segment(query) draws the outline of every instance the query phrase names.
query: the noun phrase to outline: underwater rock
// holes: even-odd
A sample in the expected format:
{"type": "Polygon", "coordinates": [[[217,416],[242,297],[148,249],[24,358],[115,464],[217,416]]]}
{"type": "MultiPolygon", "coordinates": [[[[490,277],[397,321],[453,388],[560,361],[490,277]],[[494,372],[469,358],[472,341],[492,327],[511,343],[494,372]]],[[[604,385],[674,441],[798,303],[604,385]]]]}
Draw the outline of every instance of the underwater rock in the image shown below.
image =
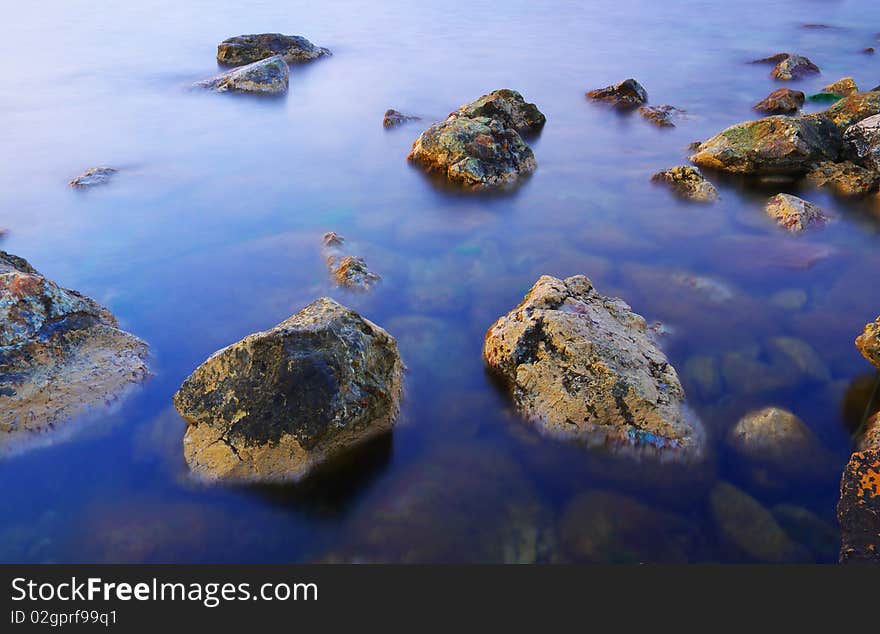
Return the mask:
{"type": "Polygon", "coordinates": [[[840,532],[832,525],[808,509],[797,505],[783,503],[772,507],[771,512],[781,527],[790,537],[801,545],[808,548],[818,562],[833,561],[839,549],[840,541],[840,532]]]}
{"type": "Polygon", "coordinates": [[[343,248],[344,238],[334,232],[328,232],[322,238],[323,243],[322,252],[329,270],[338,286],[355,290],[368,290],[381,279],[379,275],[369,270],[364,259],[360,257],[345,254],[343,248]]]}
{"type": "Polygon", "coordinates": [[[276,55],[244,66],[240,66],[211,78],[194,83],[194,87],[207,89],[219,92],[241,92],[265,94],[279,94],[287,91],[289,82],[289,71],[287,63],[281,55],[276,55]]]}
{"type": "Polygon", "coordinates": [[[70,180],[68,184],[74,188],[81,189],[108,183],[112,177],[118,170],[111,167],[93,167],[70,180]]]}
{"type": "Polygon", "coordinates": [[[395,341],[386,331],[329,298],[320,298],[269,330],[250,335],[212,355],[187,378],[174,396],[174,406],[189,424],[184,440],[184,454],[192,472],[206,479],[259,480],[296,480],[304,477],[313,466],[369,438],[390,430],[398,414],[404,368],[395,341]]]}
{"type": "Polygon", "coordinates": [[[828,219],[818,206],[795,196],[787,194],[777,194],[769,199],[765,206],[765,211],[771,218],[775,219],[780,226],[793,233],[799,233],[811,226],[824,226],[828,219]]]}
{"type": "Polygon", "coordinates": [[[862,334],[857,337],[855,341],[857,347],[865,358],[880,371],[880,316],[875,321],[867,324],[862,334]]]}
{"type": "Polygon", "coordinates": [[[662,182],[668,184],[680,197],[699,202],[713,202],[719,198],[717,190],[710,182],[705,179],[699,169],[691,166],[678,166],[653,174],[651,181],[656,182],[662,182]]]}
{"type": "Polygon", "coordinates": [[[684,369],[684,375],[689,383],[695,386],[699,395],[704,399],[712,399],[718,397],[723,391],[723,382],[720,370],[720,364],[716,358],[708,355],[694,355],[685,362],[684,369]]]}
{"type": "Polygon", "coordinates": [[[645,320],[633,312],[623,300],[604,297],[597,292],[588,278],[579,275],[562,280],[545,275],[540,278],[517,307],[494,323],[487,332],[483,352],[485,364],[505,381],[521,414],[547,434],[588,446],[612,444],[684,459],[702,458],[704,450],[702,425],[685,409],[683,389],[676,373],[649,333],[645,320]]]}
{"type": "Polygon", "coordinates": [[[675,127],[674,118],[683,114],[685,111],[670,105],[662,105],[658,106],[641,106],[638,111],[644,118],[660,127],[675,127]]]}
{"type": "Polygon", "coordinates": [[[632,108],[640,105],[646,102],[648,98],[647,93],[643,87],[634,79],[630,78],[623,81],[617,84],[598,89],[592,90],[586,93],[587,97],[593,100],[605,101],[618,108],[632,108]]]}
{"type": "Polygon", "coordinates": [[[783,59],[781,59],[771,72],[771,77],[783,81],[798,79],[810,74],[816,74],[820,73],[820,69],[806,57],[794,54],[796,55],[789,55],[783,59]]]}
{"type": "Polygon", "coordinates": [[[389,109],[384,113],[383,120],[383,128],[392,128],[403,124],[407,122],[420,120],[420,117],[405,114],[394,109],[389,109]]]}
{"type": "Polygon", "coordinates": [[[841,546],[839,558],[841,563],[880,562],[880,445],[852,453],[841,478],[840,493],[837,509],[838,522],[841,528],[841,546]]]}
{"type": "Polygon", "coordinates": [[[514,129],[506,127],[498,120],[485,117],[471,118],[460,116],[452,116],[445,121],[436,123],[422,133],[412,146],[408,159],[422,166],[428,171],[444,174],[450,181],[473,187],[489,187],[511,183],[536,169],[537,163],[531,149],[514,129]]]}
{"type": "Polygon", "coordinates": [[[119,329],[116,319],[108,310],[91,299],[74,291],[65,289],[44,277],[23,259],[0,251],[0,445],[27,439],[62,424],[92,408],[104,405],[120,397],[129,388],[147,378],[147,344],[132,335],[119,329]]]}
{"type": "Polygon", "coordinates": [[[328,49],[316,46],[302,36],[291,36],[275,33],[264,33],[235,36],[227,39],[220,43],[217,48],[217,60],[219,64],[236,66],[254,63],[279,54],[287,63],[307,62],[323,56],[332,55],[328,49]]]}
{"type": "Polygon", "coordinates": [[[837,159],[840,153],[842,139],[840,133],[830,121],[823,117],[796,117],[776,115],[734,125],[699,145],[689,160],[700,166],[735,173],[755,175],[799,174],[808,171],[814,163],[837,159]]]}
{"type": "Polygon", "coordinates": [[[756,111],[768,114],[783,114],[795,112],[805,103],[805,96],[803,92],[794,90],[787,88],[780,88],[772,92],[762,100],[752,107],[756,111]]]}
{"type": "Polygon", "coordinates": [[[804,308],[809,300],[809,296],[804,290],[795,288],[785,289],[776,292],[768,299],[771,306],[785,310],[794,311],[798,311],[804,308]]]}
{"type": "Polygon", "coordinates": [[[837,95],[841,97],[845,97],[859,92],[856,83],[852,77],[845,77],[823,87],[821,92],[829,94],[837,95]]]}
{"type": "Polygon", "coordinates": [[[842,131],[859,122],[869,117],[880,114],[880,90],[872,90],[851,95],[838,101],[821,115],[829,119],[842,131]]]}
{"type": "Polygon", "coordinates": [[[851,158],[871,169],[876,173],[880,173],[880,113],[864,119],[846,129],[844,136],[845,149],[851,158]]]}
{"type": "Polygon", "coordinates": [[[880,173],[866,169],[850,161],[845,161],[837,163],[829,161],[818,163],[806,176],[806,180],[815,187],[829,189],[840,196],[861,196],[866,195],[874,191],[880,183],[880,173]]]}
{"type": "Polygon", "coordinates": [[[499,121],[506,127],[511,128],[522,134],[539,130],[546,122],[546,117],[537,107],[534,103],[527,103],[519,92],[509,89],[500,89],[483,96],[451,113],[449,117],[464,117],[474,119],[485,117],[499,121]]]}

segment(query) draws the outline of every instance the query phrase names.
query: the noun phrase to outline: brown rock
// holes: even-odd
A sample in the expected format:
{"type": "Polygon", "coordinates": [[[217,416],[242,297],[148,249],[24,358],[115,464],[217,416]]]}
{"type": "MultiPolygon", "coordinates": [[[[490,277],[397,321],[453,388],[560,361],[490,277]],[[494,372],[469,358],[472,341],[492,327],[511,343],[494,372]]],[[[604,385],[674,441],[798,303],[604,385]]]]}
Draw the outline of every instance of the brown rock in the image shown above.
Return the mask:
{"type": "Polygon", "coordinates": [[[756,111],[768,114],[785,114],[797,111],[805,103],[805,95],[803,92],[794,90],[787,88],[780,88],[772,92],[765,98],[759,102],[753,107],[756,111]]]}
{"type": "Polygon", "coordinates": [[[815,187],[829,189],[840,196],[864,196],[874,191],[880,183],[880,173],[869,170],[850,161],[838,162],[825,161],[816,165],[806,176],[806,180],[815,187]]]}
{"type": "Polygon", "coordinates": [[[793,233],[799,233],[811,226],[824,226],[828,219],[819,207],[798,197],[788,194],[777,194],[768,200],[765,207],[766,213],[775,220],[782,227],[793,233]]]}
{"type": "Polygon", "coordinates": [[[634,79],[630,78],[623,81],[617,84],[598,89],[592,90],[586,93],[587,97],[594,100],[605,101],[618,108],[634,108],[646,102],[648,97],[644,88],[634,79]]]}
{"type": "Polygon", "coordinates": [[[789,55],[778,63],[771,72],[771,77],[780,80],[789,80],[798,79],[810,74],[816,74],[820,73],[820,69],[806,57],[798,55],[789,55]]]}
{"type": "Polygon", "coordinates": [[[880,316],[875,321],[867,324],[862,334],[858,336],[855,342],[857,347],[866,359],[874,365],[880,371],[880,316]]]}
{"type": "Polygon", "coordinates": [[[710,182],[705,179],[699,169],[691,166],[678,166],[653,174],[651,181],[666,183],[681,197],[698,202],[713,202],[719,198],[717,190],[710,182]]]}

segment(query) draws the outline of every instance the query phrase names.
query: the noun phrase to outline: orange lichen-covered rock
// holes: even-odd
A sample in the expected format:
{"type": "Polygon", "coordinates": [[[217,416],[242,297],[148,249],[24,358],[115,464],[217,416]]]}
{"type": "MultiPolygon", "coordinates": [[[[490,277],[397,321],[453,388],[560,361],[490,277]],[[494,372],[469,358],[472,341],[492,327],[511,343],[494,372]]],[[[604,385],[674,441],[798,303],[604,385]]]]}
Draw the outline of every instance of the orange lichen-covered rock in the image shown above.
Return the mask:
{"type": "Polygon", "coordinates": [[[837,512],[842,534],[840,562],[880,562],[880,448],[876,447],[852,454],[843,474],[837,512]]]}

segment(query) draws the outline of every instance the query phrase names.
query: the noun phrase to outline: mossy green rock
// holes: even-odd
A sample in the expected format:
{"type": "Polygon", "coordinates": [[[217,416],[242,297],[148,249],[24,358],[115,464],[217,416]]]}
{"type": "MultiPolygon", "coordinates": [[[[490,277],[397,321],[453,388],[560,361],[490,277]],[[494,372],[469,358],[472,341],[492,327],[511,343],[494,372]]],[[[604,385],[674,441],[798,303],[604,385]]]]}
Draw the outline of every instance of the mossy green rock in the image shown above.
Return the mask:
{"type": "Polygon", "coordinates": [[[291,36],[275,33],[242,35],[229,38],[218,45],[217,60],[220,64],[236,66],[256,62],[279,54],[289,63],[307,62],[331,54],[328,49],[316,46],[302,36],[291,36]]]}

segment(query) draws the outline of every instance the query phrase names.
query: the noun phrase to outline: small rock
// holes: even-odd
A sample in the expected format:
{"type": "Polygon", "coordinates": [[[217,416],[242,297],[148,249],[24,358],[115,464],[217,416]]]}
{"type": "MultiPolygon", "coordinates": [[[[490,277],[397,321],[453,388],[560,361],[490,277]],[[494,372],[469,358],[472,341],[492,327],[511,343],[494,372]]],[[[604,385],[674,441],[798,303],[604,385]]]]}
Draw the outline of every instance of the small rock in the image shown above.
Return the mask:
{"type": "Polygon", "coordinates": [[[880,371],[880,316],[875,321],[867,324],[862,334],[856,338],[855,342],[857,347],[865,358],[880,371]]]}
{"type": "Polygon", "coordinates": [[[640,114],[649,121],[660,127],[675,127],[674,119],[685,113],[685,111],[670,105],[662,105],[660,106],[642,106],[638,109],[640,114]]]}
{"type": "Polygon", "coordinates": [[[117,169],[109,167],[92,167],[69,181],[69,186],[79,189],[105,184],[109,182],[112,176],[118,172],[117,169]]]}
{"type": "Polygon", "coordinates": [[[507,128],[512,128],[521,134],[538,131],[546,122],[546,117],[540,111],[535,104],[526,102],[520,93],[514,90],[506,89],[500,89],[483,96],[451,113],[449,117],[465,117],[473,119],[485,117],[499,121],[507,128]]]}
{"type": "Polygon", "coordinates": [[[695,385],[701,397],[705,399],[714,399],[722,393],[723,383],[718,360],[714,357],[706,355],[695,355],[687,360],[684,367],[685,376],[690,383],[695,385]]]}
{"type": "Polygon", "coordinates": [[[276,33],[242,35],[226,39],[217,48],[217,60],[220,64],[237,66],[253,63],[279,54],[287,63],[296,63],[309,61],[332,54],[328,49],[316,46],[304,37],[298,36],[289,36],[276,33]]]}
{"type": "Polygon", "coordinates": [[[766,213],[772,218],[776,220],[779,225],[793,233],[799,233],[811,226],[824,226],[828,219],[819,207],[809,202],[789,194],[777,194],[768,200],[765,207],[766,213]]]}
{"type": "Polygon", "coordinates": [[[852,159],[864,165],[876,173],[880,173],[880,114],[864,119],[848,128],[844,133],[845,150],[852,159]]]}
{"type": "Polygon", "coordinates": [[[420,120],[420,117],[405,114],[393,109],[388,109],[385,113],[383,119],[383,127],[388,128],[395,127],[407,122],[420,120]]]}
{"type": "Polygon", "coordinates": [[[876,89],[851,95],[840,100],[822,114],[829,119],[842,131],[859,122],[869,117],[880,114],[880,85],[876,89]]]}
{"type": "Polygon", "coordinates": [[[803,92],[794,90],[787,88],[780,88],[772,92],[765,98],[753,106],[756,111],[769,114],[783,114],[795,112],[804,104],[805,96],[803,92]]]}
{"type": "Polygon", "coordinates": [[[766,343],[767,353],[772,363],[782,368],[787,373],[821,383],[825,383],[831,380],[831,372],[813,347],[803,340],[792,337],[782,336],[777,336],[769,338],[766,343]]]}
{"type": "Polygon", "coordinates": [[[342,247],[345,238],[334,232],[324,234],[322,252],[329,270],[334,279],[339,286],[356,290],[368,290],[376,283],[381,280],[380,276],[370,271],[363,258],[344,254],[342,247]]]}
{"type": "Polygon", "coordinates": [[[873,54],[875,53],[875,49],[872,47],[867,47],[862,50],[862,52],[865,54],[873,54]]]}
{"type": "Polygon", "coordinates": [[[801,289],[796,289],[792,288],[779,291],[775,293],[770,297],[769,302],[772,306],[785,310],[798,311],[805,307],[808,301],[808,296],[806,292],[801,289]]]}
{"type": "Polygon", "coordinates": [[[852,454],[843,472],[837,509],[838,522],[841,528],[842,540],[840,554],[840,563],[863,562],[880,562],[880,447],[875,446],[852,454]]]}
{"type": "Polygon", "coordinates": [[[616,107],[623,108],[632,108],[640,105],[646,102],[648,97],[644,88],[634,79],[630,78],[623,81],[615,85],[589,91],[585,94],[590,99],[608,102],[616,107]]]}
{"type": "Polygon", "coordinates": [[[810,74],[816,74],[820,73],[820,69],[806,57],[798,55],[790,55],[778,63],[771,72],[771,77],[780,80],[789,80],[798,79],[810,74]]]}
{"type": "Polygon", "coordinates": [[[776,65],[790,57],[790,53],[778,53],[767,57],[756,59],[751,62],[753,64],[769,64],[776,65]]]}
{"type": "Polygon", "coordinates": [[[823,93],[828,93],[845,97],[859,92],[856,83],[852,77],[846,77],[825,86],[822,90],[823,93]]]}
{"type": "Polygon", "coordinates": [[[880,183],[880,173],[866,169],[850,161],[838,162],[825,161],[816,165],[806,176],[806,180],[815,187],[829,189],[840,196],[864,196],[874,191],[880,183]]]}
{"type": "Polygon", "coordinates": [[[836,556],[840,543],[840,533],[836,528],[808,509],[791,504],[779,504],[772,507],[771,511],[774,517],[786,533],[793,539],[810,550],[819,562],[832,561],[836,556]]]}
{"type": "Polygon", "coordinates": [[[289,83],[289,71],[287,63],[282,56],[276,55],[247,65],[238,67],[209,79],[194,83],[194,87],[207,89],[219,92],[242,92],[266,94],[279,94],[287,91],[289,83]]]}
{"type": "Polygon", "coordinates": [[[651,181],[656,182],[662,182],[668,184],[680,197],[699,202],[715,202],[719,197],[717,190],[710,182],[705,179],[699,169],[689,166],[678,166],[653,174],[651,181]]]}

